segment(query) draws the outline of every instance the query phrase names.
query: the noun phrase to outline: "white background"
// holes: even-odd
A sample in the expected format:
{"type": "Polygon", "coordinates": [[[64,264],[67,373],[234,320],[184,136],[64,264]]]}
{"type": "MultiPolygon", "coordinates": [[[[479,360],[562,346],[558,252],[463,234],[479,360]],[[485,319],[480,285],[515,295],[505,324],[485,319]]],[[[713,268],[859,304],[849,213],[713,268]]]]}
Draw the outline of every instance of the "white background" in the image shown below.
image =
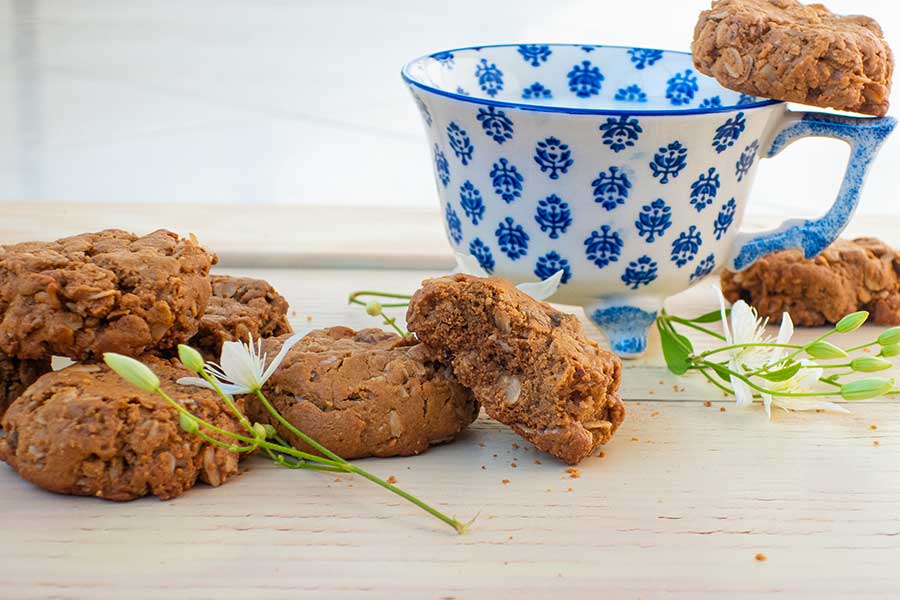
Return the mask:
{"type": "MultiPolygon", "coordinates": [[[[419,116],[400,79],[398,70],[406,61],[422,54],[463,45],[508,42],[583,42],[688,49],[697,13],[708,5],[704,0],[507,0],[379,1],[369,0],[223,1],[43,1],[9,0],[0,2],[0,200],[49,200],[118,202],[289,203],[340,205],[433,206],[436,199],[428,151],[419,116]]],[[[749,212],[815,215],[831,204],[847,157],[846,146],[836,141],[802,140],[776,159],[762,163],[749,212]]],[[[900,133],[883,148],[862,202],[861,213],[899,213],[900,133]]],[[[894,47],[900,49],[900,3],[890,0],[841,0],[827,3],[836,12],[869,14],[880,21],[894,47]]]]}

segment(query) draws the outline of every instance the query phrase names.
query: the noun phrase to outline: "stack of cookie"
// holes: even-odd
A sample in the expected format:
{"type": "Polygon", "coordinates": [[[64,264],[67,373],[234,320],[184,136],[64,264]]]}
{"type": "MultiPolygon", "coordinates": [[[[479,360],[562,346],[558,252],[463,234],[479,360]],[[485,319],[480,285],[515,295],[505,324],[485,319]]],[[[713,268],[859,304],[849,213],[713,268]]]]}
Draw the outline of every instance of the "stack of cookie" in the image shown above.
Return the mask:
{"type": "MultiPolygon", "coordinates": [[[[115,352],[139,358],[153,369],[170,395],[222,429],[239,432],[239,424],[212,391],[176,385],[177,378],[189,375],[173,357],[178,344],[188,343],[212,361],[218,358],[224,342],[263,338],[268,347],[279,345],[290,332],[287,301],[263,280],[209,275],[217,258],[196,242],[162,230],[141,237],[116,229],[48,242],[34,242],[0,247],[0,414],[4,435],[0,442],[0,457],[29,481],[54,492],[126,500],[152,494],[164,499],[176,497],[199,480],[217,486],[238,472],[237,455],[180,430],[177,412],[155,395],[136,390],[102,364],[103,352],[115,352]],[[67,357],[78,364],[52,372],[51,357],[67,357]]],[[[450,440],[476,418],[479,409],[470,391],[457,383],[451,372],[420,345],[377,330],[354,332],[343,327],[313,333],[292,349],[269,390],[274,402],[302,426],[347,457],[408,455],[422,452],[432,443],[450,440]]],[[[242,409],[264,421],[265,415],[239,398],[242,409]]]]}

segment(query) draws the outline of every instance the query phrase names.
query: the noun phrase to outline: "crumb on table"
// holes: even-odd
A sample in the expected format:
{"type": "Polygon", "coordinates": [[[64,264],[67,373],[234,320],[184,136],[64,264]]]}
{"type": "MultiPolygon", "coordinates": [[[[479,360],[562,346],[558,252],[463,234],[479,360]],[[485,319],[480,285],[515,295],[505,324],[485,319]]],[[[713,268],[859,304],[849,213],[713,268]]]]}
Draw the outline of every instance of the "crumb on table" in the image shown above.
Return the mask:
{"type": "Polygon", "coordinates": [[[761,562],[765,561],[767,560],[767,556],[765,554],[761,553],[757,553],[754,557],[756,561],[761,562]]]}
{"type": "Polygon", "coordinates": [[[601,450],[598,454],[598,457],[603,458],[607,455],[606,454],[605,451],[601,450]]]}
{"type": "Polygon", "coordinates": [[[510,480],[508,479],[504,479],[500,482],[504,485],[508,485],[510,482],[510,480]]]}
{"type": "Polygon", "coordinates": [[[386,481],[391,484],[395,484],[397,483],[397,479],[394,475],[390,475],[387,479],[386,481]]]}
{"type": "Polygon", "coordinates": [[[712,406],[712,402],[708,400],[703,403],[704,407],[710,407],[712,406]]]}
{"type": "Polygon", "coordinates": [[[576,479],[580,477],[580,472],[578,468],[574,467],[570,467],[566,469],[566,471],[572,479],[576,479]]]}

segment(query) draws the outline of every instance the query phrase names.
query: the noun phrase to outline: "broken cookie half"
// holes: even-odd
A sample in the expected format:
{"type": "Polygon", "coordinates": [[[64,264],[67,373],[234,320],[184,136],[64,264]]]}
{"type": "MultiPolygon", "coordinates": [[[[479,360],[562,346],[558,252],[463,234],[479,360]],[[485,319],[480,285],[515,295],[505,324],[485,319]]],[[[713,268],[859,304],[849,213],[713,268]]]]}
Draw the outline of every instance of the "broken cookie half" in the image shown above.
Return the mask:
{"type": "Polygon", "coordinates": [[[625,417],[625,409],[617,394],[621,378],[621,362],[616,356],[603,350],[586,336],[578,319],[533,299],[505,280],[458,274],[425,281],[413,297],[407,315],[408,326],[420,340],[443,355],[462,384],[470,388],[491,417],[507,425],[537,447],[571,464],[575,464],[592,453],[598,445],[608,442],[625,417]]]}

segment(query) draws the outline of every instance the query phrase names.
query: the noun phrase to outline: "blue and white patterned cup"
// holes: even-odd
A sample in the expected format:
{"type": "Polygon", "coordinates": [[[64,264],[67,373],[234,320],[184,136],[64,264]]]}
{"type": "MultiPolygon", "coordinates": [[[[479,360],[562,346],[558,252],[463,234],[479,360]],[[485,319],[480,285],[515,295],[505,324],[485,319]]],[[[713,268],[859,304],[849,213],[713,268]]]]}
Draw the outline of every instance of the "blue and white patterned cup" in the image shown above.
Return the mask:
{"type": "Polygon", "coordinates": [[[646,334],[664,300],[724,266],[740,271],[765,253],[800,247],[811,258],[832,242],[846,226],[858,202],[862,183],[878,148],[896,124],[892,118],[872,119],[789,111],[782,102],[751,97],[721,88],[716,81],[695,72],[688,53],[650,49],[558,44],[531,44],[475,47],[442,52],[415,59],[401,72],[423,117],[428,132],[447,235],[455,250],[473,255],[487,271],[517,282],[546,278],[562,268],[565,276],[553,302],[581,305],[606,334],[614,351],[624,357],[636,357],[646,350],[646,334]],[[775,231],[753,234],[739,232],[758,159],[772,157],[794,140],[808,136],[831,136],[850,143],[852,153],[841,190],[829,212],[820,219],[787,221],[775,231]]]}

